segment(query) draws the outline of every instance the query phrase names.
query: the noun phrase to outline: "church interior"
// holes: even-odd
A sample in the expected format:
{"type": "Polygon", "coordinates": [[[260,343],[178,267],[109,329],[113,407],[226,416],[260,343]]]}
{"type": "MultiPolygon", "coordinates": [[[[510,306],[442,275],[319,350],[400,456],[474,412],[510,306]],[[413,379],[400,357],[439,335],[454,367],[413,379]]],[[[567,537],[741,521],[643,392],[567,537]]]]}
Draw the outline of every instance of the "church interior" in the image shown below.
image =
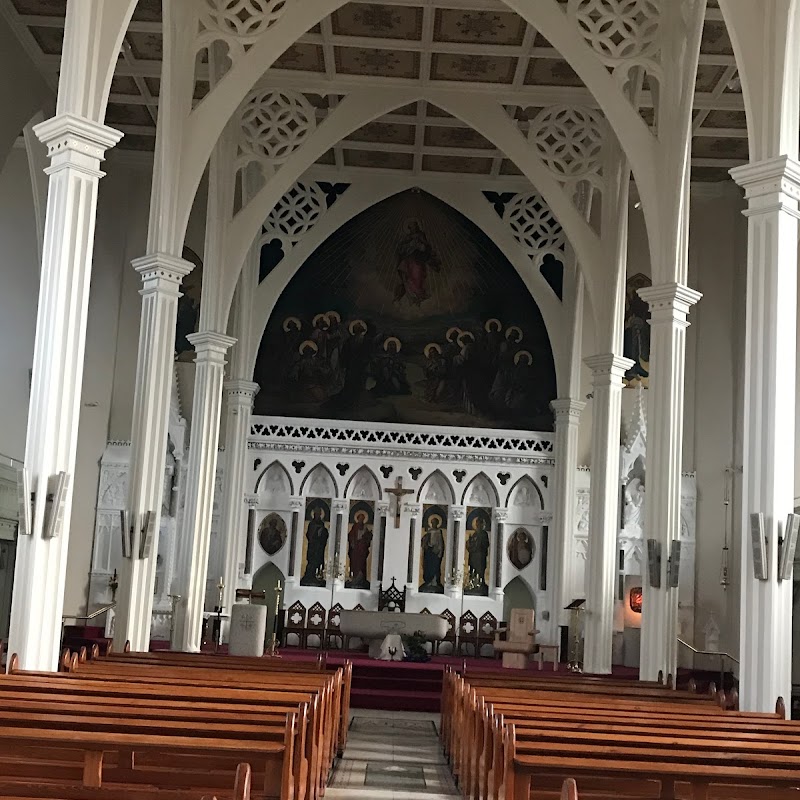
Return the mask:
{"type": "Polygon", "coordinates": [[[800,461],[796,435],[800,184],[800,0],[0,0],[0,546],[0,798],[207,800],[459,797],[469,800],[789,798],[800,791],[800,685],[800,552],[800,461]]]}

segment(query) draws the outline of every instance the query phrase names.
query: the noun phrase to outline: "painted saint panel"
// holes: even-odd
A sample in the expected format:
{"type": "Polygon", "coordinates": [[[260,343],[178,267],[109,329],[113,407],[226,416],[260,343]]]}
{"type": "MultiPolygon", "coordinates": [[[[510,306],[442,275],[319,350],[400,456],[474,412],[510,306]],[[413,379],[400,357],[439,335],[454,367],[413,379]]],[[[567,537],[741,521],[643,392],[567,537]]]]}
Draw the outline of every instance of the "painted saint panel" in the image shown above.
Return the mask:
{"type": "Polygon", "coordinates": [[[649,378],[650,342],[650,312],[648,304],[638,296],[638,290],[652,285],[651,279],[644,274],[640,273],[629,278],[626,285],[626,295],[623,356],[634,361],[633,365],[626,373],[624,380],[626,386],[633,387],[640,383],[647,389],[649,378]]]}
{"type": "Polygon", "coordinates": [[[520,570],[522,570],[530,564],[535,554],[535,542],[530,532],[525,527],[518,527],[511,535],[508,541],[507,549],[508,557],[513,566],[520,570]]]}
{"type": "Polygon", "coordinates": [[[448,507],[437,504],[424,504],[423,509],[421,532],[420,560],[419,569],[420,579],[419,592],[444,594],[444,569],[446,564],[448,507]]]}
{"type": "Polygon", "coordinates": [[[421,424],[552,430],[549,402],[555,398],[555,371],[549,339],[538,307],[513,265],[480,229],[448,205],[423,191],[405,191],[382,201],[345,224],[311,255],[280,295],[262,338],[254,376],[262,388],[256,398],[256,414],[421,424]]]}
{"type": "Polygon", "coordinates": [[[371,585],[372,559],[372,546],[374,526],[375,510],[375,501],[351,500],[350,505],[347,541],[347,556],[346,565],[345,588],[360,589],[370,589],[371,585]]]}
{"type": "Polygon", "coordinates": [[[464,594],[483,596],[488,596],[489,564],[491,542],[490,538],[492,510],[488,507],[467,507],[465,533],[464,594]]]}
{"type": "Polygon", "coordinates": [[[277,554],[283,547],[287,538],[287,528],[286,523],[280,515],[276,513],[271,513],[264,518],[259,526],[258,535],[258,541],[263,550],[270,556],[277,554]]]}
{"type": "Polygon", "coordinates": [[[323,498],[307,498],[306,503],[304,529],[301,585],[322,587],[326,586],[325,567],[326,569],[330,535],[331,501],[323,498]]]}

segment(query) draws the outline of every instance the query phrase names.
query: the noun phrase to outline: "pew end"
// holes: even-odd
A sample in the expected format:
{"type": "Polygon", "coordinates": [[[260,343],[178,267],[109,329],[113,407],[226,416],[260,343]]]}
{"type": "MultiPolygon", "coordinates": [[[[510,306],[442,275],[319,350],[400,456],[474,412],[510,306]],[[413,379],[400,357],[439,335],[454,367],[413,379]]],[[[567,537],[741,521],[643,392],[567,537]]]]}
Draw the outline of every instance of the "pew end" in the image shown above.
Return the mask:
{"type": "Polygon", "coordinates": [[[577,784],[572,778],[565,780],[562,788],[560,800],[578,800],[577,784]]]}

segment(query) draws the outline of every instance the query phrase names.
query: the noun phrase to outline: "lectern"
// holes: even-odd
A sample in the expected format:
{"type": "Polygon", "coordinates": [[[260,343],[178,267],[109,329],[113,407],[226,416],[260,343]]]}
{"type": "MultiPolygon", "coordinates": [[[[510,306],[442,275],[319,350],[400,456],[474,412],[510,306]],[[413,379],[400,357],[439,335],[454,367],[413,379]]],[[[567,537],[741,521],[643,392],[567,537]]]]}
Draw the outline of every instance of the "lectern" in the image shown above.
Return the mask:
{"type": "Polygon", "coordinates": [[[582,673],[583,669],[582,662],[581,634],[583,615],[585,611],[585,598],[573,600],[565,609],[570,612],[569,637],[569,659],[567,667],[568,671],[578,673],[582,673]]]}

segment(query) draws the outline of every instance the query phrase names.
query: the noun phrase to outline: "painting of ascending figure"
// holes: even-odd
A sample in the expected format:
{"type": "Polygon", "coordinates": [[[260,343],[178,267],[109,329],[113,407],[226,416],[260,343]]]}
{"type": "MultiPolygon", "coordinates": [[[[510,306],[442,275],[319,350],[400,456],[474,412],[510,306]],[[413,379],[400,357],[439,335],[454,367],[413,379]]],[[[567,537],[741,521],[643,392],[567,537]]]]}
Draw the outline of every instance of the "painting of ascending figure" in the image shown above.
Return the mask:
{"type": "Polygon", "coordinates": [[[553,429],[549,403],[555,398],[555,371],[549,339],[538,307],[513,265],[483,232],[453,208],[423,191],[406,191],[390,197],[353,218],[316,249],[282,291],[263,334],[254,377],[262,387],[255,400],[257,414],[420,424],[535,430],[553,429]]]}

